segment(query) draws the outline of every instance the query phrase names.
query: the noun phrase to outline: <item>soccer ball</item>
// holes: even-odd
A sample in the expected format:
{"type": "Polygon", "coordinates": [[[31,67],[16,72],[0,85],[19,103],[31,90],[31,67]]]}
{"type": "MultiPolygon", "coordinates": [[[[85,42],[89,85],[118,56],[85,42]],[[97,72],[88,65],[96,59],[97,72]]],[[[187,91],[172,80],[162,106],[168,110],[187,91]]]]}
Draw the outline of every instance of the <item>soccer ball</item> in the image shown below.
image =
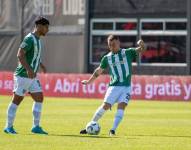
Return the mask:
{"type": "Polygon", "coordinates": [[[89,122],[86,126],[86,130],[88,134],[93,135],[98,135],[100,131],[100,127],[98,123],[94,121],[89,122]]]}

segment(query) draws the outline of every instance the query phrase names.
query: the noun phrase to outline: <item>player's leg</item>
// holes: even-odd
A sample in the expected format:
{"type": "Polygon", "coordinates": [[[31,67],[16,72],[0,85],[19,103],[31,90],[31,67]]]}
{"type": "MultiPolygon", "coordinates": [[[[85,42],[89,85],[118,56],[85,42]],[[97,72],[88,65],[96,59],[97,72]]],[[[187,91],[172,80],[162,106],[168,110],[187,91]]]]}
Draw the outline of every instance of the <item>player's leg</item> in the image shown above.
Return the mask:
{"type": "MultiPolygon", "coordinates": [[[[92,121],[93,121],[97,122],[104,114],[107,110],[111,108],[111,104],[110,104],[106,102],[104,102],[96,111],[93,116],[91,120],[92,121]]],[[[80,134],[87,134],[87,133],[86,129],[84,129],[80,131],[80,134]]]]}
{"type": "Polygon", "coordinates": [[[7,115],[6,126],[4,130],[5,133],[9,133],[14,134],[18,133],[14,130],[13,126],[16,114],[17,109],[19,104],[20,104],[24,97],[22,96],[16,95],[14,92],[12,99],[12,100],[9,105],[7,111],[7,115]]]}
{"type": "Polygon", "coordinates": [[[45,131],[44,131],[40,125],[41,114],[42,110],[43,98],[43,94],[42,92],[39,92],[35,93],[31,93],[31,97],[32,97],[34,101],[32,109],[33,117],[33,126],[31,130],[31,132],[39,134],[49,134],[45,131]]]}
{"type": "Polygon", "coordinates": [[[128,104],[124,102],[120,102],[122,103],[119,103],[117,107],[117,111],[115,115],[114,121],[112,129],[111,129],[109,134],[110,134],[111,136],[116,134],[115,133],[116,130],[123,118],[125,109],[127,105],[128,104]]]}
{"type": "Polygon", "coordinates": [[[41,86],[39,81],[36,79],[34,79],[34,81],[29,89],[31,96],[34,101],[32,108],[33,118],[33,126],[31,132],[41,134],[46,134],[48,133],[44,131],[40,126],[41,113],[42,111],[43,99],[44,99],[41,86]]]}
{"type": "Polygon", "coordinates": [[[130,95],[131,87],[123,87],[121,90],[122,92],[118,100],[118,102],[117,111],[114,119],[113,126],[109,133],[111,135],[115,135],[115,132],[117,128],[122,120],[124,115],[124,111],[129,101],[130,97],[130,95]]]}
{"type": "Polygon", "coordinates": [[[96,111],[92,118],[92,122],[93,121],[97,122],[104,114],[109,108],[110,110],[112,105],[110,103],[104,102],[96,111]]]}
{"type": "Polygon", "coordinates": [[[12,101],[10,103],[7,110],[7,114],[6,127],[4,130],[4,132],[9,133],[14,133],[12,134],[16,133],[13,127],[13,124],[15,119],[16,113],[18,106],[22,101],[24,97],[25,92],[27,91],[28,81],[21,77],[15,76],[14,77],[14,85],[12,101]]]}
{"type": "Polygon", "coordinates": [[[111,109],[112,106],[116,101],[120,94],[117,89],[117,87],[109,87],[107,90],[107,91],[104,98],[104,102],[101,106],[101,107],[98,108],[94,115],[92,119],[92,121],[96,121],[96,122],[102,117],[106,110],[111,109]]]}
{"type": "Polygon", "coordinates": [[[33,118],[33,127],[38,126],[39,126],[40,122],[42,108],[43,96],[42,92],[38,92],[40,93],[31,93],[31,96],[33,99],[34,100],[32,108],[33,118]]]}
{"type": "MultiPolygon", "coordinates": [[[[114,104],[116,100],[119,95],[119,94],[120,93],[116,92],[115,87],[109,87],[105,95],[104,102],[96,111],[93,116],[91,120],[92,121],[93,121],[97,122],[104,114],[109,108],[110,110],[113,104],[114,104]]],[[[87,134],[86,130],[84,129],[80,131],[80,134],[87,134]]]]}

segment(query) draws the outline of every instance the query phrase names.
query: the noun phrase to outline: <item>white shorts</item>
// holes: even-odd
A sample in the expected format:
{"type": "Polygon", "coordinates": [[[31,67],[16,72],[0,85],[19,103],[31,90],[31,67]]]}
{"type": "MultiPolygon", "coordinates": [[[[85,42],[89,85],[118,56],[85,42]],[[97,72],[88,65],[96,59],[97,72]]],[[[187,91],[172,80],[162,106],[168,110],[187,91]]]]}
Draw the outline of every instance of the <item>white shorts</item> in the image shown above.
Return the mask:
{"type": "Polygon", "coordinates": [[[130,87],[124,86],[110,86],[107,90],[107,91],[104,98],[104,102],[108,103],[112,105],[115,103],[119,103],[123,102],[127,104],[128,104],[128,103],[130,99],[131,87],[129,86],[130,87]]]}
{"type": "Polygon", "coordinates": [[[13,92],[18,95],[20,96],[24,96],[26,92],[33,93],[42,92],[42,88],[38,79],[36,78],[32,79],[18,76],[14,76],[14,87],[13,92]]]}

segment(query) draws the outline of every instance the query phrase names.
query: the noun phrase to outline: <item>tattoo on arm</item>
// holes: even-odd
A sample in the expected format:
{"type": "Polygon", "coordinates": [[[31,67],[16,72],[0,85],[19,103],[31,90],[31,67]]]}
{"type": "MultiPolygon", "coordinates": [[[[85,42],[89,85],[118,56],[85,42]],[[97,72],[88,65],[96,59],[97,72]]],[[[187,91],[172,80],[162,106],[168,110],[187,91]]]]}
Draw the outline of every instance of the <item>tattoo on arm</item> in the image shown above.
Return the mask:
{"type": "Polygon", "coordinates": [[[96,70],[95,70],[93,74],[93,75],[96,79],[99,75],[96,70]]]}

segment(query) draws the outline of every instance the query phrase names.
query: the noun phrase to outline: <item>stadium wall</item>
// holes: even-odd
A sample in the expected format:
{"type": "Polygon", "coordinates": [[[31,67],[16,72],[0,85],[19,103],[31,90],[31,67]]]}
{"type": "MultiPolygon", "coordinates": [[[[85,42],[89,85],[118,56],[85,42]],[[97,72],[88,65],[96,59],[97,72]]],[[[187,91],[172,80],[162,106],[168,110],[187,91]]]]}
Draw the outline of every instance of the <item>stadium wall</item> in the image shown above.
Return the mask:
{"type": "MultiPolygon", "coordinates": [[[[187,76],[157,76],[159,75],[154,76],[142,75],[143,76],[134,75],[132,78],[132,99],[137,100],[150,100],[173,101],[191,101],[191,77],[187,76]]],[[[81,80],[89,78],[91,74],[38,74],[38,78],[40,79],[45,96],[58,97],[67,97],[90,98],[94,98],[103,99],[105,92],[106,92],[109,80],[109,76],[105,75],[101,76],[92,84],[85,86],[80,83],[81,80]]],[[[11,95],[13,87],[13,72],[0,72],[0,95],[11,95]]]]}

